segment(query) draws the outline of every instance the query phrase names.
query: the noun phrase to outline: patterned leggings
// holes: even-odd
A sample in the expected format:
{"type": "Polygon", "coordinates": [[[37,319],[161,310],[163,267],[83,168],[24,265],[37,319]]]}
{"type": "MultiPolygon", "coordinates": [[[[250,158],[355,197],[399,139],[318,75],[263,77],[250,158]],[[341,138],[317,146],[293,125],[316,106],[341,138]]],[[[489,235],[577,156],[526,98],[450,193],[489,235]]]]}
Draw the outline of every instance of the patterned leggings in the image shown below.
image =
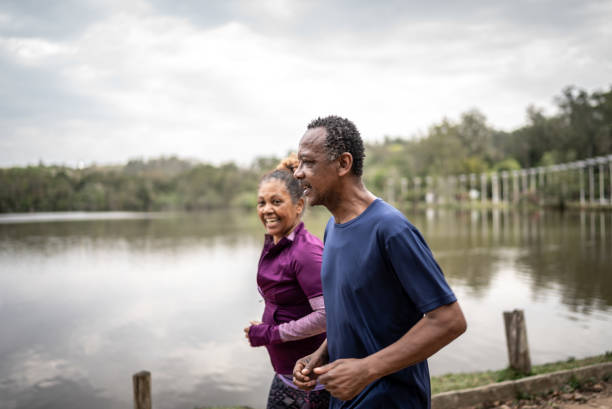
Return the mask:
{"type": "Polygon", "coordinates": [[[291,388],[282,381],[275,375],[271,385],[267,405],[267,409],[327,409],[329,406],[330,395],[328,391],[324,390],[314,391],[309,392],[291,388]]]}

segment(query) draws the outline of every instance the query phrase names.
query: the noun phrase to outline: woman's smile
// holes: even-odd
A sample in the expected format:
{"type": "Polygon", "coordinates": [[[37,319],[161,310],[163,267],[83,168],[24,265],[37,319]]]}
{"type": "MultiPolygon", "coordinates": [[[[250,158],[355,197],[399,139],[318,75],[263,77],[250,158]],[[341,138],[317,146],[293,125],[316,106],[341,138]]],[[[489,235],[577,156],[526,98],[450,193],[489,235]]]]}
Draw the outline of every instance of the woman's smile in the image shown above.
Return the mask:
{"type": "Polygon", "coordinates": [[[259,189],[257,207],[258,214],[265,228],[267,233],[273,237],[275,243],[292,231],[299,222],[303,207],[303,200],[294,203],[284,183],[277,179],[272,179],[262,183],[259,189]]]}

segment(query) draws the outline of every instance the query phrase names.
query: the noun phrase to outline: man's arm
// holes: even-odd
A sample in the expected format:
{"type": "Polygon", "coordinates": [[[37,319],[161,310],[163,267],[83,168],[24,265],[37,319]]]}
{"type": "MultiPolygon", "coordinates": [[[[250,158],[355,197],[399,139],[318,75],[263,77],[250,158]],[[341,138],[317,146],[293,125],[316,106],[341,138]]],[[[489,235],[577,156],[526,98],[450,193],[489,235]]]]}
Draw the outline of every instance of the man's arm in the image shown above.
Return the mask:
{"type": "Polygon", "coordinates": [[[314,368],[313,372],[318,375],[318,381],[326,386],[327,390],[335,397],[342,400],[351,400],[369,384],[385,376],[422,361],[426,359],[448,344],[464,332],[467,326],[462,310],[457,302],[439,307],[429,312],[403,336],[391,345],[367,357],[360,359],[340,359],[323,366],[314,368]]]}

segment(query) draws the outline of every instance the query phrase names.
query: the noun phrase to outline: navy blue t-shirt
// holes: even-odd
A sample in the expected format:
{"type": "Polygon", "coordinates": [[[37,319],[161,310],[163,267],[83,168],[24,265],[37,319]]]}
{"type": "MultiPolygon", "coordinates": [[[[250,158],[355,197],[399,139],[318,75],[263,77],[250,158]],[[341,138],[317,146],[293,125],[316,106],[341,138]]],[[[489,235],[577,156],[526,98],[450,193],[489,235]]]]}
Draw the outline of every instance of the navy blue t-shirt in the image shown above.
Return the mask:
{"type": "MultiPolygon", "coordinates": [[[[456,300],[431,252],[420,233],[399,211],[380,199],[376,199],[361,215],[343,224],[336,224],[333,217],[329,220],[325,232],[325,242],[322,264],[322,281],[327,320],[327,337],[330,362],[343,358],[364,358],[386,347],[399,339],[429,311],[456,300]]],[[[341,401],[333,397],[329,408],[365,408],[369,409],[420,408],[430,408],[430,382],[427,362],[423,361],[373,382],[351,401],[341,401]]]]}

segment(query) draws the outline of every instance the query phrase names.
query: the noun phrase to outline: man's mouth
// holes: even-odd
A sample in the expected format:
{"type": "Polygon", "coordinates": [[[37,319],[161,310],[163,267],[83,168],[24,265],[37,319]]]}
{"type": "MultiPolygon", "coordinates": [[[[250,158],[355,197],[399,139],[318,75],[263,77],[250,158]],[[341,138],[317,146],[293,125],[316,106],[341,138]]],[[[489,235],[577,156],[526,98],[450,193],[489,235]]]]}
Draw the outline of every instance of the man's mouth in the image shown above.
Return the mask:
{"type": "Polygon", "coordinates": [[[310,193],[312,189],[312,186],[308,183],[303,182],[301,186],[303,191],[304,196],[308,196],[310,193]]]}

